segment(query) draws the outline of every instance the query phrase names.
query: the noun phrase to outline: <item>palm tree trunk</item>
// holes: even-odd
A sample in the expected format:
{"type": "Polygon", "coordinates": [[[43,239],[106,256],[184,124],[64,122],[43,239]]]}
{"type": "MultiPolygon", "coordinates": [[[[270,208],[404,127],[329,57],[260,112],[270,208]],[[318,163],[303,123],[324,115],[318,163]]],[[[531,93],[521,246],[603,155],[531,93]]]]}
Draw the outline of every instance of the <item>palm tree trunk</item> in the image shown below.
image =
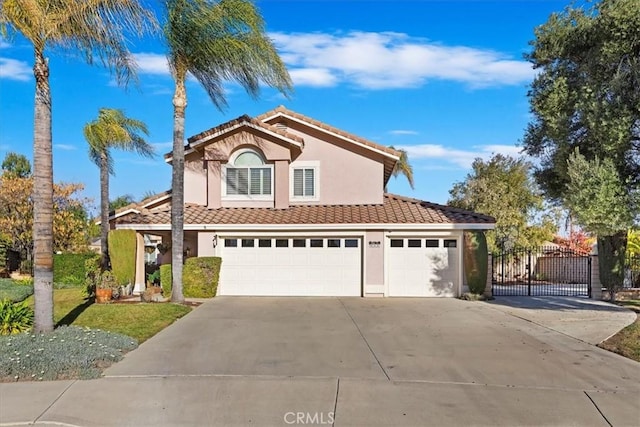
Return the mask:
{"type": "Polygon", "coordinates": [[[172,252],[172,287],[171,302],[184,302],[182,279],[184,228],[184,126],[185,111],[187,103],[186,98],[185,75],[176,75],[176,86],[173,100],[174,112],[173,148],[172,173],[172,202],[171,206],[172,252]]]}
{"type": "Polygon", "coordinates": [[[52,134],[51,127],[51,96],[49,82],[49,73],[48,60],[43,56],[43,51],[36,48],[35,53],[34,75],[36,82],[34,121],[34,188],[33,192],[34,208],[34,225],[33,229],[34,249],[34,289],[35,309],[34,328],[36,332],[46,332],[53,331],[53,200],[52,134]]]}
{"type": "Polygon", "coordinates": [[[109,266],[108,243],[108,234],[110,229],[109,218],[109,173],[108,156],[106,146],[100,155],[100,182],[101,214],[101,267],[102,271],[107,270],[109,266]]]}

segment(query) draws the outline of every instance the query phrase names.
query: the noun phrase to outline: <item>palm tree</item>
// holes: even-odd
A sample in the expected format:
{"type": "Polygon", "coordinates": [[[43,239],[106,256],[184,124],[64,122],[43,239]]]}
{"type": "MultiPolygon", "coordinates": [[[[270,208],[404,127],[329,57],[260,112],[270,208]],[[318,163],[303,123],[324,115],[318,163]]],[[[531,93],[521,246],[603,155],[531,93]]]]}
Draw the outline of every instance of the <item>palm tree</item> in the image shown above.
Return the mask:
{"type": "Polygon", "coordinates": [[[109,229],[109,175],[114,175],[113,160],[110,149],[119,149],[127,151],[134,151],[143,156],[151,157],[155,154],[154,149],[144,138],[141,134],[148,135],[147,126],[141,121],[127,117],[121,109],[101,108],[97,119],[87,124],[84,128],[84,135],[89,145],[89,157],[100,169],[101,244],[101,266],[102,270],[108,269],[109,259],[107,242],[109,229]]]}
{"type": "MultiPolygon", "coordinates": [[[[414,184],[413,169],[409,161],[407,151],[403,149],[396,149],[392,146],[388,147],[399,152],[400,154],[399,160],[395,163],[392,174],[395,178],[401,175],[405,176],[411,188],[411,189],[415,189],[414,184]]],[[[386,192],[386,186],[385,189],[386,192]]]]}
{"type": "Polygon", "coordinates": [[[91,64],[97,59],[115,73],[118,82],[125,84],[134,73],[124,34],[128,31],[141,35],[153,26],[153,16],[134,0],[2,0],[0,4],[0,33],[9,30],[22,34],[34,47],[35,106],[34,111],[34,247],[34,287],[35,309],[34,330],[41,332],[53,330],[52,254],[53,250],[53,181],[51,113],[51,97],[49,81],[49,67],[45,52],[51,49],[63,50],[81,57],[91,64]]]}
{"type": "Polygon", "coordinates": [[[286,95],[292,91],[290,77],[274,46],[265,33],[264,22],[257,8],[249,0],[166,0],[166,20],[164,31],[168,47],[168,59],[175,83],[174,102],[174,120],[172,166],[172,282],[173,288],[171,300],[178,303],[184,300],[182,289],[182,263],[184,228],[184,123],[187,100],[185,81],[188,73],[195,77],[208,93],[215,106],[221,110],[227,105],[223,83],[228,80],[237,81],[254,99],[259,95],[261,82],[275,88],[286,95]]]}

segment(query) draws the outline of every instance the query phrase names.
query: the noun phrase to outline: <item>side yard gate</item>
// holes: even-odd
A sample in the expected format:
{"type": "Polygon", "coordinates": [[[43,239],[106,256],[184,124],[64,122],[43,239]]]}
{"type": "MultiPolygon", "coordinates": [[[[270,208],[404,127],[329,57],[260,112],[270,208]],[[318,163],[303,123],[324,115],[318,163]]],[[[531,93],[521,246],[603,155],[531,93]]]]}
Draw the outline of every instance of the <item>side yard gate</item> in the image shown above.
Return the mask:
{"type": "Polygon", "coordinates": [[[579,254],[572,250],[566,248],[552,247],[540,247],[538,248],[518,248],[494,253],[492,259],[492,291],[494,296],[584,296],[591,297],[591,256],[579,254]]]}

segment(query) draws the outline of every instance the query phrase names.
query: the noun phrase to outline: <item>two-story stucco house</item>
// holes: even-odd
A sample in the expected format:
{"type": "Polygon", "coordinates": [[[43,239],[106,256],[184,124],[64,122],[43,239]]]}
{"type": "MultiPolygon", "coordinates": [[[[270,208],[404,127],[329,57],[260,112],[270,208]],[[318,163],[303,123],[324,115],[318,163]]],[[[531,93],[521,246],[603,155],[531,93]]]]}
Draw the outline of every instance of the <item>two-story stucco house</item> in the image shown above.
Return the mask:
{"type": "MultiPolygon", "coordinates": [[[[462,254],[463,229],[493,229],[493,218],[463,210],[384,193],[384,188],[399,157],[398,151],[366,140],[282,107],[253,118],[243,116],[190,137],[185,152],[185,256],[219,256],[223,259],[218,295],[327,296],[456,296],[464,291],[462,254]]],[[[116,228],[132,228],[142,234],[157,234],[170,243],[170,212],[171,194],[167,192],[121,211],[112,219],[116,228]]],[[[169,164],[172,159],[169,153],[165,158],[169,164]]],[[[163,262],[171,262],[168,253],[163,262]]]]}

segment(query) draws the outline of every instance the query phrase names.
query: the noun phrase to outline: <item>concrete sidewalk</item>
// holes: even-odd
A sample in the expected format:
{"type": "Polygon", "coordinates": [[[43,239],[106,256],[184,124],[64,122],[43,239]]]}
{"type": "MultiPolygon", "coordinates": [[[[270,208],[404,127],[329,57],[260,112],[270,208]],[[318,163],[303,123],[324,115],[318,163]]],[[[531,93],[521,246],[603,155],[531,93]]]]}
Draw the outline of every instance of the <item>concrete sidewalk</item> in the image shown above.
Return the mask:
{"type": "Polygon", "coordinates": [[[610,316],[608,329],[627,321],[628,313],[609,306],[554,298],[545,302],[496,300],[490,303],[442,299],[280,298],[226,298],[210,300],[148,341],[106,371],[106,377],[98,380],[0,384],[0,425],[139,426],[275,426],[298,425],[371,426],[570,426],[636,426],[640,424],[640,364],[588,344],[599,338],[577,326],[591,318],[600,321],[610,316]]]}

